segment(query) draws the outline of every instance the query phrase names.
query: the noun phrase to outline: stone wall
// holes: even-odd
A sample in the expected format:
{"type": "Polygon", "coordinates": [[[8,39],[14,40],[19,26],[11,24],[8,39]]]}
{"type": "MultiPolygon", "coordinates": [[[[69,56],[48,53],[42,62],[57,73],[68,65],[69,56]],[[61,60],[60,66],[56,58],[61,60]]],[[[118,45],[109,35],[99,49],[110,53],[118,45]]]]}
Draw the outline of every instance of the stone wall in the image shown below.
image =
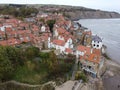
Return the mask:
{"type": "Polygon", "coordinates": [[[42,85],[32,85],[21,83],[14,81],[7,81],[9,82],[1,83],[0,84],[0,90],[56,90],[54,88],[54,84],[53,83],[55,82],[49,82],[42,85]]]}

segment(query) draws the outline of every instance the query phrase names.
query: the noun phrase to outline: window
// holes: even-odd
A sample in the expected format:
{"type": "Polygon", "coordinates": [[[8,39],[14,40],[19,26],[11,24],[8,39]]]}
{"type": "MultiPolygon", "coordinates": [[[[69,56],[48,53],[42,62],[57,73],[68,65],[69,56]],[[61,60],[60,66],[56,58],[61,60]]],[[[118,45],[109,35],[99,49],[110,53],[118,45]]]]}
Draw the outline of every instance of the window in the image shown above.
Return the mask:
{"type": "Polygon", "coordinates": [[[92,45],[95,46],[95,44],[92,45]]]}
{"type": "Polygon", "coordinates": [[[96,46],[99,47],[99,45],[96,46]]]}
{"type": "Polygon", "coordinates": [[[97,57],[95,55],[94,60],[97,60],[97,57]]]}
{"type": "Polygon", "coordinates": [[[88,66],[89,69],[91,69],[91,66],[88,66]]]}

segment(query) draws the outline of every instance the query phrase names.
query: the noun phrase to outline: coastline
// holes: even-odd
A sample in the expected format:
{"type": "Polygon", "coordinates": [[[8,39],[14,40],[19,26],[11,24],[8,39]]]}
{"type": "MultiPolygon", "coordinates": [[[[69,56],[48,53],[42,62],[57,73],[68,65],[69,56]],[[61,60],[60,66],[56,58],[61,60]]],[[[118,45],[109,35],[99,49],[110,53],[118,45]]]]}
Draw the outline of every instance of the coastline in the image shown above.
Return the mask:
{"type": "MultiPolygon", "coordinates": [[[[119,73],[120,68],[120,64],[117,63],[111,59],[109,59],[109,60],[105,58],[105,67],[107,68],[105,72],[102,77],[94,79],[91,79],[91,82],[83,83],[81,83],[78,90],[80,89],[81,90],[119,90],[118,85],[119,83],[120,85],[119,81],[120,77],[120,71],[119,73]],[[112,82],[114,81],[115,83],[112,82]]],[[[59,86],[57,86],[55,90],[63,90],[67,88],[72,89],[72,85],[73,87],[77,81],[66,81],[66,82],[59,86]],[[71,87],[68,87],[69,86],[71,87]]]]}
{"type": "Polygon", "coordinates": [[[119,55],[120,57],[119,48],[120,50],[119,44],[120,46],[119,42],[120,42],[119,36],[120,34],[119,29],[120,27],[119,22],[120,24],[120,19],[104,19],[106,20],[102,19],[93,19],[95,20],[91,19],[81,19],[79,22],[84,26],[88,27],[93,33],[94,34],[96,34],[102,37],[104,43],[107,47],[107,52],[111,59],[120,64],[120,60],[119,55]]]}
{"type": "Polygon", "coordinates": [[[118,87],[120,84],[120,64],[115,62],[116,61],[110,60],[106,60],[106,65],[107,69],[105,73],[102,78],[102,84],[104,88],[103,90],[120,90],[120,88],[118,87]]]}

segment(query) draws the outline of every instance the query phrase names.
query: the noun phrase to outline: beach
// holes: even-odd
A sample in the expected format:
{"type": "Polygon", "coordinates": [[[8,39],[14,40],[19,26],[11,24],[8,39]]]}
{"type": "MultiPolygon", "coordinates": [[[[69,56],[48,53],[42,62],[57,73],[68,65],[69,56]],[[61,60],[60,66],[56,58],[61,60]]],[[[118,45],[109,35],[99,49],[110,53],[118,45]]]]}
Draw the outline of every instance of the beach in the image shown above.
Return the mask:
{"type": "Polygon", "coordinates": [[[107,69],[105,73],[102,78],[104,89],[105,90],[120,90],[120,65],[117,63],[113,61],[109,60],[107,60],[106,63],[107,69]]]}

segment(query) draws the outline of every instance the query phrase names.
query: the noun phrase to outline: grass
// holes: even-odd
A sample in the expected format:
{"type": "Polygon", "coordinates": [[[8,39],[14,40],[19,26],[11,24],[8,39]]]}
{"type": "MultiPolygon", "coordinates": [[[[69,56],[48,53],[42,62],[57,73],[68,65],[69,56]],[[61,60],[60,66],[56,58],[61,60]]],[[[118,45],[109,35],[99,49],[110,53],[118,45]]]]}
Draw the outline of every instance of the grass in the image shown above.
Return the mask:
{"type": "MultiPolygon", "coordinates": [[[[18,67],[15,72],[13,79],[13,80],[24,83],[33,84],[33,85],[38,84],[43,84],[47,82],[53,80],[51,81],[59,82],[63,82],[69,79],[70,79],[71,75],[71,72],[67,69],[65,69],[60,73],[61,74],[56,77],[55,78],[53,74],[52,77],[48,72],[48,68],[43,64],[41,62],[39,69],[40,70],[34,70],[27,68],[29,67],[24,66],[18,67]],[[63,72],[65,73],[62,73],[63,72]]],[[[68,66],[69,65],[63,64],[63,66],[70,69],[70,66],[72,67],[72,65],[68,66]]]]}
{"type": "Polygon", "coordinates": [[[62,82],[63,82],[70,79],[72,73],[71,70],[74,63],[74,60],[64,59],[59,60],[58,59],[59,63],[56,73],[49,73],[52,71],[49,71],[48,65],[44,62],[44,58],[46,59],[46,57],[49,58],[46,55],[42,54],[41,53],[42,61],[36,60],[28,60],[26,61],[24,66],[21,66],[17,67],[14,73],[14,75],[12,79],[19,82],[31,84],[35,85],[36,84],[43,84],[49,81],[62,82]],[[44,56],[43,58],[42,56],[44,56]]]}
{"type": "Polygon", "coordinates": [[[31,70],[29,70],[29,68],[24,66],[22,67],[18,67],[16,70],[15,75],[14,73],[14,78],[13,79],[20,82],[32,84],[41,84],[45,82],[46,80],[45,79],[48,74],[47,72],[47,68],[45,68],[41,63],[40,70],[39,71],[31,70]]]}

